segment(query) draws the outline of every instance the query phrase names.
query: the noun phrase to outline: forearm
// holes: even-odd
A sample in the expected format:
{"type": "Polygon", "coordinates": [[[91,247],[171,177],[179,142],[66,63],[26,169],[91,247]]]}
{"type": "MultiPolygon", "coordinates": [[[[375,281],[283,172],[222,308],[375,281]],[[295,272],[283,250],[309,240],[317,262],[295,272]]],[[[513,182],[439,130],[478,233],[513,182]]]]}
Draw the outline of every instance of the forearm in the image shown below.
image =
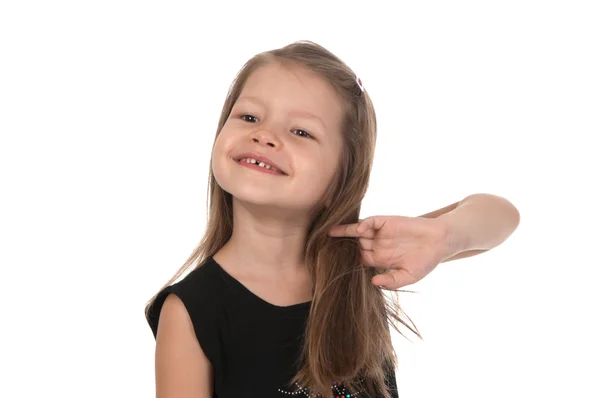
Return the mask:
{"type": "Polygon", "coordinates": [[[448,229],[448,252],[444,261],[465,257],[483,252],[497,246],[503,242],[512,234],[519,224],[520,220],[519,212],[514,205],[504,198],[489,194],[475,194],[467,197],[457,204],[456,208],[437,217],[441,220],[446,221],[448,229]]]}

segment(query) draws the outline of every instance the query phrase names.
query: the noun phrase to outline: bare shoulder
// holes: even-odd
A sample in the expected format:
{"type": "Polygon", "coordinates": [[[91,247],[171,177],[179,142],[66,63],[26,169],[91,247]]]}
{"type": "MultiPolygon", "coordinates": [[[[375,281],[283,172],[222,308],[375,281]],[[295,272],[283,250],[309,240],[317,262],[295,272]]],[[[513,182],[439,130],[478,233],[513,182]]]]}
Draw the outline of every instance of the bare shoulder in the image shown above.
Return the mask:
{"type": "Polygon", "coordinates": [[[156,341],[155,363],[156,397],[163,398],[176,396],[183,398],[191,397],[198,398],[209,398],[213,396],[213,370],[210,362],[205,355],[196,337],[192,322],[184,304],[176,294],[171,293],[166,297],[160,312],[156,341]]]}

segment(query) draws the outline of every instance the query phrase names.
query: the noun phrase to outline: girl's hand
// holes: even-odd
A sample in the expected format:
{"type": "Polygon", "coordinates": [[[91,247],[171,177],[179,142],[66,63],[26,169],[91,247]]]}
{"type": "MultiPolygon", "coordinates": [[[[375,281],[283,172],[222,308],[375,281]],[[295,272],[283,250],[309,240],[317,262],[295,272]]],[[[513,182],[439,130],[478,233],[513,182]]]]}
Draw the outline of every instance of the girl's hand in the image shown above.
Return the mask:
{"type": "Polygon", "coordinates": [[[337,225],[330,230],[328,235],[332,237],[359,237],[362,257],[365,265],[389,269],[390,272],[374,276],[372,280],[373,284],[390,290],[394,290],[406,285],[412,284],[422,279],[434,269],[441,262],[448,251],[449,240],[447,224],[440,219],[430,218],[395,216],[373,216],[352,224],[337,225]]]}

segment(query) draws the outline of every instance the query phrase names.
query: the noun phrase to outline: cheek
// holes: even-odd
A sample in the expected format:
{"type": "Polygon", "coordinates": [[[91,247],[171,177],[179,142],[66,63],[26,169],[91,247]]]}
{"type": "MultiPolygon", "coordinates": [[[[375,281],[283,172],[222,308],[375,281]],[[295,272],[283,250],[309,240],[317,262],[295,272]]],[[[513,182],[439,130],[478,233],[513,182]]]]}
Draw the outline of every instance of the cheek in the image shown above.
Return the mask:
{"type": "Polygon", "coordinates": [[[307,185],[312,187],[321,191],[325,189],[332,181],[336,171],[336,167],[337,163],[330,157],[325,157],[316,162],[312,161],[306,161],[301,162],[302,166],[301,171],[307,185]]]}
{"type": "Polygon", "coordinates": [[[221,178],[222,174],[226,167],[226,162],[229,158],[231,149],[228,146],[228,141],[226,136],[221,132],[215,141],[212,149],[211,156],[211,168],[213,173],[218,180],[221,178]]]}
{"type": "Polygon", "coordinates": [[[229,134],[227,130],[223,129],[216,138],[211,154],[213,158],[219,158],[225,156],[230,155],[232,150],[231,138],[231,134],[229,134]]]}
{"type": "Polygon", "coordinates": [[[333,176],[335,174],[339,159],[339,155],[331,149],[324,151],[321,155],[321,172],[325,179],[331,179],[333,176]]]}
{"type": "Polygon", "coordinates": [[[334,177],[336,173],[336,169],[337,163],[331,162],[329,163],[326,172],[323,177],[326,182],[327,187],[333,183],[333,181],[334,177]]]}

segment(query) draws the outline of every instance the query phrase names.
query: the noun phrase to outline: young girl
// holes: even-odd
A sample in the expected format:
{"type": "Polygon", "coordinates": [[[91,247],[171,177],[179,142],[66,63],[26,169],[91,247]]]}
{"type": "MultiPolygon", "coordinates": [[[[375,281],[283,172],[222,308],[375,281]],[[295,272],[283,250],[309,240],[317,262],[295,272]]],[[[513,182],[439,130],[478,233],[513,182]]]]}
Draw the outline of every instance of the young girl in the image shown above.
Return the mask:
{"type": "Polygon", "coordinates": [[[370,282],[381,270],[362,266],[359,243],[354,239],[339,239],[327,235],[333,226],[357,222],[370,175],[376,139],[376,119],[372,103],[360,80],[344,62],[322,47],[311,42],[299,42],[257,55],[247,62],[236,77],[225,100],[211,154],[209,214],[205,236],[185,264],[146,305],[146,317],[156,339],[156,396],[241,398],[245,397],[280,398],[291,395],[311,397],[398,397],[395,377],[396,359],[388,326],[397,320],[421,338],[419,332],[400,317],[403,312],[370,282]],[[188,269],[190,273],[177,283],[170,285],[188,269]]]}

